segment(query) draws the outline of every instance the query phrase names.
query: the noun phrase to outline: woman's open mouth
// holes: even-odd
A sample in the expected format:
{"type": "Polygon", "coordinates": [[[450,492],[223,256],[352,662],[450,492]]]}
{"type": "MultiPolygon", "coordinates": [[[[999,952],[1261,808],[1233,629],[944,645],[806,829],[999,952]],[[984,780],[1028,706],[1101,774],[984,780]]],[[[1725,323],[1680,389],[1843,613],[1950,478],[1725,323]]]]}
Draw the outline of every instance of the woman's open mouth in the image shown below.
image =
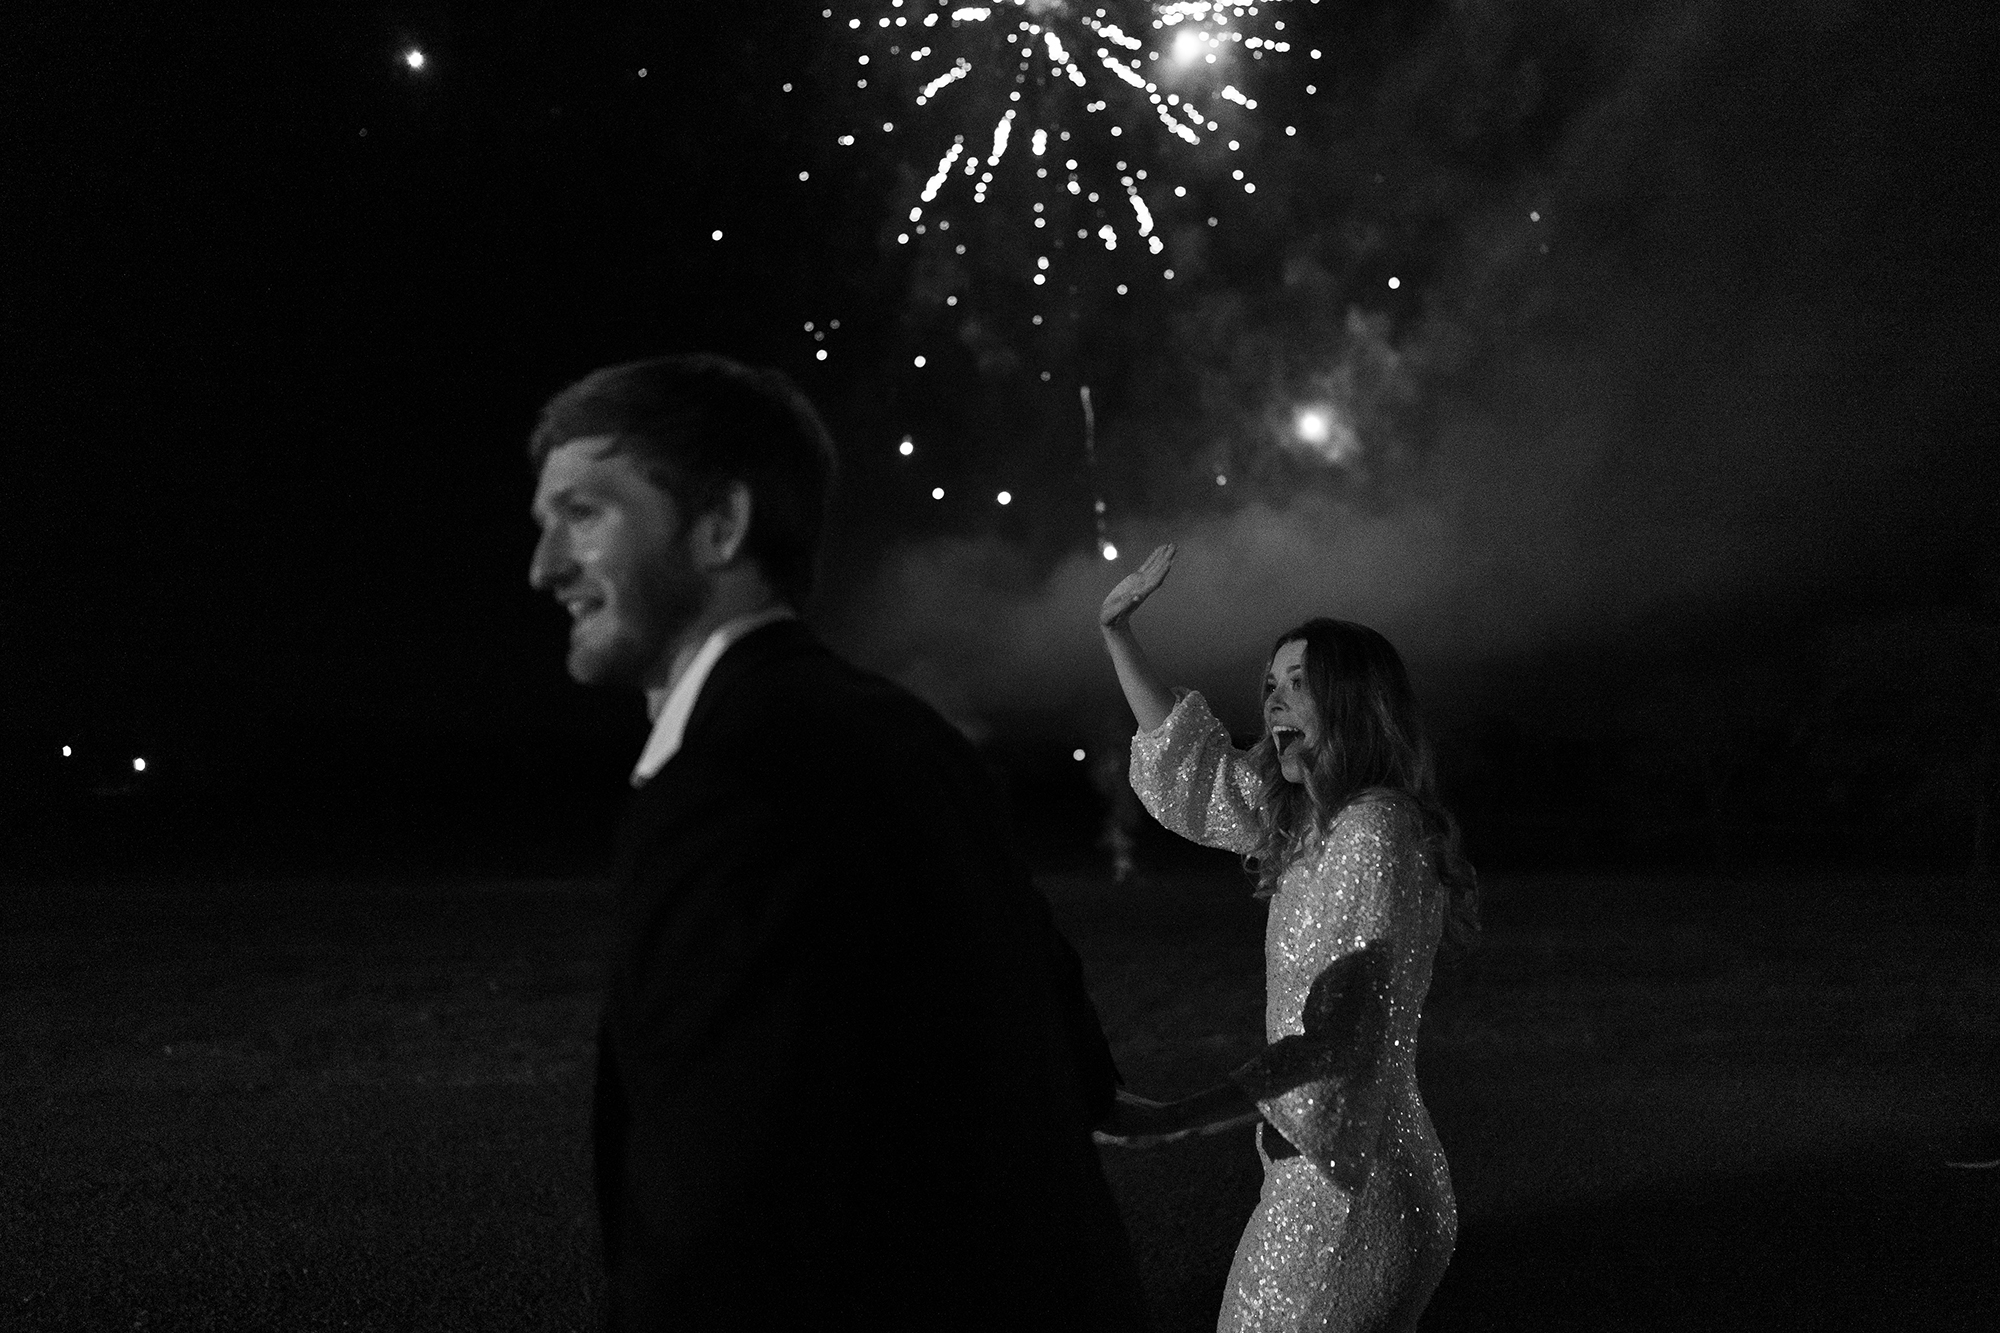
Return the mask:
{"type": "Polygon", "coordinates": [[[1286,757],[1294,746],[1303,739],[1303,732],[1299,729],[1287,726],[1274,726],[1271,730],[1272,739],[1280,758],[1286,757]]]}

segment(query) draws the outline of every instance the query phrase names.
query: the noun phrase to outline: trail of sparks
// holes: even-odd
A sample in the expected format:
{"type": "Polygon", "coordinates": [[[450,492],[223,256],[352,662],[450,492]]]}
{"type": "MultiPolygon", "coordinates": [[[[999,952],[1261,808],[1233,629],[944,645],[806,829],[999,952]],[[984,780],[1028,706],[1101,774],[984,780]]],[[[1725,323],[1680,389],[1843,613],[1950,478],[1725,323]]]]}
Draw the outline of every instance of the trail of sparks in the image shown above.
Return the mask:
{"type": "MultiPolygon", "coordinates": [[[[822,12],[857,43],[858,86],[867,87],[869,72],[896,61],[918,74],[913,101],[931,125],[942,122],[953,129],[897,238],[903,245],[951,224],[940,212],[960,197],[952,181],[963,175],[973,205],[987,205],[1017,132],[1029,134],[1029,165],[1008,170],[1031,172],[1032,188],[1005,196],[1010,199],[1037,198],[1021,220],[1038,233],[1032,283],[1043,286],[1059,253],[1093,236],[1106,252],[1119,249],[1120,227],[1105,210],[1114,191],[1127,197],[1136,238],[1156,258],[1167,249],[1155,217],[1166,186],[1129,159],[1139,153],[1143,127],[1153,124],[1181,151],[1224,152],[1219,143],[1228,124],[1250,124],[1259,102],[1236,85],[1260,62],[1293,51],[1284,16],[1298,0],[1101,0],[1103,7],[1086,8],[1087,0],[998,0],[993,4],[948,6],[931,0],[874,0],[822,12]],[[981,120],[990,122],[990,147],[983,155],[971,149],[981,120]],[[1116,159],[1111,179],[1099,181],[1099,157],[1116,159]]],[[[1257,186],[1241,168],[1229,174],[1247,195],[1257,186]]],[[[894,121],[883,122],[882,133],[895,133],[894,121]]]]}

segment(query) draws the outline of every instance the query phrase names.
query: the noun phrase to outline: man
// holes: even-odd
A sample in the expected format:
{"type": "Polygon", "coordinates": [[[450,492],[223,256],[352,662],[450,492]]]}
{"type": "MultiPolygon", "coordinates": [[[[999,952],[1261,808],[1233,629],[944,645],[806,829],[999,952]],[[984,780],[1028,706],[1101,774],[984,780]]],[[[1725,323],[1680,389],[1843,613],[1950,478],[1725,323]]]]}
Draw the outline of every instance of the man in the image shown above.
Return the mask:
{"type": "Polygon", "coordinates": [[[594,1134],[611,1329],[1128,1329],[1142,1326],[1134,1267],[1090,1138],[1117,1081],[1075,960],[1017,858],[976,754],[915,697],[833,656],[796,617],[810,582],[834,467],[832,444],[812,408],[782,376],[713,357],[671,357],[602,369],[550,400],[531,439],[538,539],[529,580],[570,612],[569,671],[581,683],[643,689],[653,721],[616,857],[617,936],[600,1036],[594,1134]]]}

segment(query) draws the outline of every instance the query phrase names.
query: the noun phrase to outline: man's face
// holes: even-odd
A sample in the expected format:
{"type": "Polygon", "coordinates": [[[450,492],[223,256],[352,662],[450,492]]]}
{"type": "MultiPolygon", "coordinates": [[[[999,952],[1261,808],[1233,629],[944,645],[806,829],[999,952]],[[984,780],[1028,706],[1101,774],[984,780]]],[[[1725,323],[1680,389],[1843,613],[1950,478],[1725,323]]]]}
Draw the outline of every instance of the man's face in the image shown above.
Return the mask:
{"type": "Polygon", "coordinates": [[[568,670],[578,683],[643,688],[662,683],[679,638],[701,613],[709,591],[687,552],[685,521],[671,497],[646,478],[630,454],[606,452],[609,437],[586,437],[567,442],[546,456],[531,510],[541,532],[530,566],[530,586],[552,595],[571,615],[568,670]]]}

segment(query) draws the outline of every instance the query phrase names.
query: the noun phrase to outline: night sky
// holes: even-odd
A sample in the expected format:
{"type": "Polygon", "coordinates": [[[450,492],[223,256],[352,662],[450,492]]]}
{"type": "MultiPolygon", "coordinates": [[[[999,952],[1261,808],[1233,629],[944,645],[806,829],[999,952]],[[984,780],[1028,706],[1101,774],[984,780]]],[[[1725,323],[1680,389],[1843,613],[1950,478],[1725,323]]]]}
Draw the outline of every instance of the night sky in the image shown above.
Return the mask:
{"type": "MultiPolygon", "coordinates": [[[[1241,710],[1270,635],[1309,613],[1374,622],[1403,647],[1438,704],[1617,689],[1630,662],[1929,604],[1994,574],[1992,180],[2000,177],[1992,126],[1972,116],[1996,26],[1990,5],[1655,3],[1290,4],[1297,50],[1240,77],[1259,103],[1236,159],[1174,147],[1149,120],[1126,116],[1131,156],[1192,190],[1157,207],[1165,254],[1076,255],[1073,284],[1029,285],[1026,194],[954,204],[969,254],[895,241],[953,113],[916,109],[895,74],[854,89],[853,43],[812,4],[523,4],[48,8],[26,27],[6,186],[9,576],[0,587],[0,731],[241,738],[300,726],[386,733],[637,726],[637,701],[590,699],[564,678],[562,613],[529,593],[526,433],[543,398],[592,366],[666,350],[715,349],[793,372],[834,423],[846,471],[817,619],[834,643],[910,683],[979,735],[1037,710],[1096,728],[1113,690],[1092,626],[1097,599],[1156,540],[1179,541],[1182,562],[1144,625],[1171,672],[1241,710]],[[1077,387],[1092,385],[1097,465],[1086,468],[1077,387]],[[904,122],[843,149],[837,136],[888,114],[904,122]],[[1231,189],[1231,162],[1248,162],[1259,193],[1231,189]]],[[[984,145],[992,118],[967,114],[959,132],[984,145]]]]}

